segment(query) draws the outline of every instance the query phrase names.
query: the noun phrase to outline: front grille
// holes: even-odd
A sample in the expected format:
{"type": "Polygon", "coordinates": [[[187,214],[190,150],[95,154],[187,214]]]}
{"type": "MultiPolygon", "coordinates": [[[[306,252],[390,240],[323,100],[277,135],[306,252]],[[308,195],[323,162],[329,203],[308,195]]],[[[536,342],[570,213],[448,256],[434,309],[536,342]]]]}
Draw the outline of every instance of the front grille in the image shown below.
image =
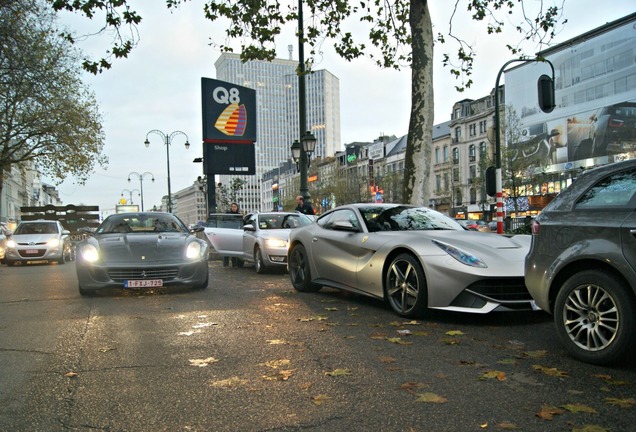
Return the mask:
{"type": "Polygon", "coordinates": [[[46,242],[37,242],[33,243],[25,242],[18,242],[17,244],[21,246],[31,246],[44,245],[48,243],[46,242]]]}
{"type": "Polygon", "coordinates": [[[468,287],[467,290],[484,297],[495,300],[499,303],[526,301],[533,300],[527,289],[523,277],[517,278],[486,279],[478,281],[468,287]]]}
{"type": "Polygon", "coordinates": [[[116,282],[123,282],[124,280],[145,279],[162,279],[164,282],[174,280],[178,274],[178,268],[174,267],[169,268],[120,268],[122,269],[112,268],[108,270],[109,277],[116,282]]]}

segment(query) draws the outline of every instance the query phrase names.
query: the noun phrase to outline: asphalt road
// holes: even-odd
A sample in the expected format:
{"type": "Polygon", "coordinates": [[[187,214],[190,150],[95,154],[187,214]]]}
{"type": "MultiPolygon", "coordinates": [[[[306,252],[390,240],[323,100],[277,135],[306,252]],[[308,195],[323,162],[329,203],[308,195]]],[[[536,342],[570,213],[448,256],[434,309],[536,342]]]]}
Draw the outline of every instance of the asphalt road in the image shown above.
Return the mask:
{"type": "Polygon", "coordinates": [[[381,302],[326,289],[314,294],[294,292],[286,274],[256,275],[252,268],[223,268],[218,261],[212,261],[209,289],[202,291],[121,292],[86,298],[79,297],[73,264],[0,267],[0,431],[476,431],[492,430],[553,431],[633,431],[636,423],[636,360],[611,368],[586,365],[567,357],[558,343],[550,317],[542,312],[494,314],[482,316],[433,311],[425,320],[403,320],[381,302]]]}

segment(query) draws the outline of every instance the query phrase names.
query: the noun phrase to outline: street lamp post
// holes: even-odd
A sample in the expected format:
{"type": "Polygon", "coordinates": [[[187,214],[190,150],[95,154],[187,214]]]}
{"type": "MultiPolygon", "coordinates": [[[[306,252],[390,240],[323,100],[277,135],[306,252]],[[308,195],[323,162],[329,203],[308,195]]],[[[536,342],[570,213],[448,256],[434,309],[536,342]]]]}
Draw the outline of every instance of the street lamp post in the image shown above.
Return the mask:
{"type": "Polygon", "coordinates": [[[123,191],[122,189],[121,196],[123,197],[125,192],[129,194],[129,202],[130,204],[134,204],[133,201],[133,193],[136,192],[140,195],[140,191],[137,189],[130,190],[128,189],[124,189],[123,191]]]}
{"type": "Polygon", "coordinates": [[[142,213],[144,210],[144,200],[143,185],[143,181],[144,177],[149,176],[151,177],[152,182],[156,181],[153,174],[149,172],[145,172],[142,174],[137,173],[139,172],[131,172],[128,176],[128,182],[131,182],[131,176],[135,176],[138,177],[140,184],[141,209],[142,213]]]}
{"type": "Polygon", "coordinates": [[[300,144],[296,140],[292,145],[292,155],[299,167],[300,179],[300,194],[304,199],[304,201],[310,203],[310,195],[308,189],[308,172],[310,154],[315,150],[316,138],[307,130],[306,121],[306,92],[305,79],[304,44],[303,13],[303,0],[298,0],[298,35],[299,55],[298,80],[299,102],[299,124],[300,144]]]}
{"type": "Polygon", "coordinates": [[[190,145],[187,134],[181,131],[175,131],[169,134],[167,134],[159,130],[152,130],[147,133],[146,138],[144,145],[148,148],[150,144],[148,137],[151,134],[156,134],[162,137],[163,141],[166,146],[167,168],[168,196],[168,212],[172,212],[171,182],[170,169],[170,154],[169,149],[171,142],[174,137],[178,135],[182,135],[186,137],[185,148],[189,149],[190,145]]]}

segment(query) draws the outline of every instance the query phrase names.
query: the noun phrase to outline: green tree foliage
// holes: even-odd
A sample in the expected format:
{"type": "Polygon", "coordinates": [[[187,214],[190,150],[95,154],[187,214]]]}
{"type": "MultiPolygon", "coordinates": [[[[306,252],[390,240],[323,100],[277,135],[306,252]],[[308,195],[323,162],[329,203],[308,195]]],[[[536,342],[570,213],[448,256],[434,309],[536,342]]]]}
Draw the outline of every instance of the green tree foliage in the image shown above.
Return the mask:
{"type": "Polygon", "coordinates": [[[73,47],[59,36],[55,24],[55,15],[42,3],[29,0],[4,0],[0,5],[0,193],[3,185],[4,175],[13,165],[34,167],[44,174],[61,182],[68,176],[75,176],[80,183],[87,179],[95,164],[104,165],[108,162],[102,153],[104,137],[97,105],[93,95],[81,83],[82,71],[73,47]]]}
{"type": "Polygon", "coordinates": [[[237,199],[238,194],[243,188],[247,184],[247,180],[237,177],[233,177],[229,184],[218,183],[216,191],[217,209],[221,212],[229,212],[231,203],[236,201],[239,205],[239,211],[242,211],[241,206],[237,199]]]}
{"type": "MultiPolygon", "coordinates": [[[[444,62],[452,74],[460,79],[459,91],[472,84],[470,77],[476,54],[473,47],[462,38],[461,30],[453,26],[455,16],[462,10],[474,20],[484,23],[486,35],[500,33],[514,10],[520,10],[523,17],[518,24],[511,24],[520,36],[519,44],[507,44],[512,55],[521,56],[521,43],[530,39],[542,44],[550,41],[560,18],[561,8],[539,2],[537,16],[528,16],[522,0],[466,0],[444,1],[454,11],[447,30],[434,34],[427,0],[360,0],[352,2],[345,0],[299,0],[297,4],[263,0],[209,0],[204,3],[203,12],[210,21],[224,23],[228,44],[215,44],[223,51],[233,51],[230,42],[239,42],[241,60],[269,60],[276,56],[276,40],[285,25],[297,27],[300,5],[303,9],[303,43],[309,47],[305,70],[310,71],[314,58],[319,56],[326,41],[333,43],[334,50],[345,60],[351,61],[362,56],[370,57],[379,67],[399,69],[410,66],[412,73],[411,110],[405,162],[404,200],[416,204],[427,203],[430,194],[428,190],[433,120],[433,43],[454,42],[455,54],[443,54],[444,62]],[[354,35],[350,30],[354,24],[356,29],[365,28],[354,35]]],[[[47,0],[55,10],[66,10],[80,12],[92,19],[97,12],[102,12],[105,28],[114,28],[115,42],[105,57],[97,61],[85,60],[86,69],[96,72],[108,68],[113,57],[126,57],[138,40],[135,29],[141,18],[124,0],[47,0]],[[125,36],[121,29],[128,25],[132,30],[125,36]]],[[[167,8],[175,8],[189,0],[166,0],[167,8]]]]}

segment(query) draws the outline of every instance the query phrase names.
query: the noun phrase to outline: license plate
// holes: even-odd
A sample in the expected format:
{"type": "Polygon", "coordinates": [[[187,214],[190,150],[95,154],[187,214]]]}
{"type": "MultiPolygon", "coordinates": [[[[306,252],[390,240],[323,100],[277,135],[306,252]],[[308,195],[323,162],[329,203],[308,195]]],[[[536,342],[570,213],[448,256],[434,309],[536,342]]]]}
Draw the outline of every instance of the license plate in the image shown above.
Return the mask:
{"type": "Polygon", "coordinates": [[[162,279],[146,279],[142,280],[124,280],[124,288],[136,288],[157,287],[162,287],[163,283],[162,279]]]}
{"type": "Polygon", "coordinates": [[[25,252],[25,253],[30,255],[37,254],[38,254],[38,250],[36,249],[27,249],[25,252]]]}

